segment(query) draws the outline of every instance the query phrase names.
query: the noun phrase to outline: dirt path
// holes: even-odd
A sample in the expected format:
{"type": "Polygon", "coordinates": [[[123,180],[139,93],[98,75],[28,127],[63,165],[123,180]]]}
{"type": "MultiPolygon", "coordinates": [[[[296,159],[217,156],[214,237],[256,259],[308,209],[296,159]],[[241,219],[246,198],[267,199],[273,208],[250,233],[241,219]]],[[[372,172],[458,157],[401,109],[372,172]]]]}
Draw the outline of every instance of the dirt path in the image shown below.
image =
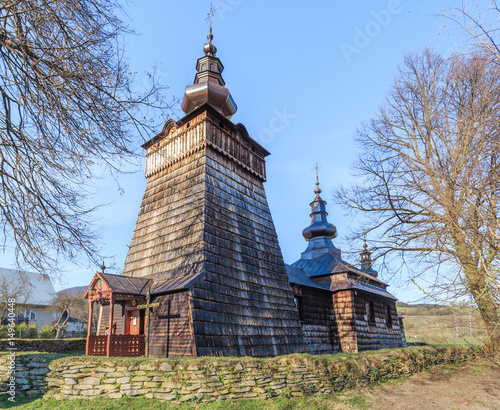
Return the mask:
{"type": "Polygon", "coordinates": [[[396,384],[387,384],[377,387],[362,389],[352,394],[349,403],[358,408],[387,409],[500,409],[500,367],[483,360],[472,364],[439,366],[427,372],[412,376],[404,382],[396,384]]]}

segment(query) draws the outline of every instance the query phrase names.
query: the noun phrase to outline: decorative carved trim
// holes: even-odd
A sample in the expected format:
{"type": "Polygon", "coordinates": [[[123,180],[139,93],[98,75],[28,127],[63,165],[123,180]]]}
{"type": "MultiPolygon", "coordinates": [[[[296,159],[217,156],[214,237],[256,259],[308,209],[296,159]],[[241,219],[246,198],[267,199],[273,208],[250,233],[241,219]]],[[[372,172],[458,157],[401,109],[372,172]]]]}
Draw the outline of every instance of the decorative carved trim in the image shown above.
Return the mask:
{"type": "Polygon", "coordinates": [[[169,128],[169,134],[149,147],[146,155],[145,176],[149,177],[169,167],[205,147],[210,146],[262,180],[266,180],[264,155],[268,152],[260,152],[249,142],[245,140],[244,136],[238,134],[239,130],[230,131],[223,128],[210,118],[204,117],[190,127],[181,131],[171,126],[169,128]],[[209,123],[211,131],[207,132],[209,123]]]}
{"type": "Polygon", "coordinates": [[[211,132],[207,133],[209,138],[207,136],[207,144],[231,159],[248,171],[255,175],[263,181],[266,181],[265,168],[265,161],[262,153],[261,156],[250,143],[243,140],[243,136],[239,135],[239,139],[237,132],[234,134],[225,129],[220,127],[217,123],[210,118],[207,118],[207,122],[209,122],[211,127],[211,132]]]}
{"type": "Polygon", "coordinates": [[[206,145],[205,138],[205,131],[204,120],[202,120],[180,133],[178,129],[172,130],[169,135],[155,145],[150,147],[146,155],[145,172],[145,176],[148,177],[168,167],[194,153],[202,148],[206,145]]]}

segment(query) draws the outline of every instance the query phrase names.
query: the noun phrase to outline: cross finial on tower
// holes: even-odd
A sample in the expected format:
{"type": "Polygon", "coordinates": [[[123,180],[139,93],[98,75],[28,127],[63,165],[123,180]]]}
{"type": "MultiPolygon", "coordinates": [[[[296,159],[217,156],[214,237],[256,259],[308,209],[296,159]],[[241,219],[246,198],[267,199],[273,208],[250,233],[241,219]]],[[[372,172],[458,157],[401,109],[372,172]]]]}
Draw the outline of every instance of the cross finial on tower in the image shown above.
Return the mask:
{"type": "Polygon", "coordinates": [[[217,49],[213,43],[212,42],[213,38],[212,29],[213,18],[217,9],[216,5],[215,8],[212,3],[210,9],[210,10],[206,17],[205,21],[207,21],[209,25],[209,32],[207,36],[208,42],[209,43],[205,43],[204,47],[204,51],[205,55],[210,56],[215,56],[217,49]]]}
{"type": "Polygon", "coordinates": [[[215,13],[217,10],[217,6],[214,7],[212,3],[211,6],[206,18],[205,21],[207,21],[209,25],[209,33],[208,38],[210,43],[213,38],[212,31],[213,16],[214,18],[215,13]]]}
{"type": "Polygon", "coordinates": [[[322,192],[320,188],[319,187],[319,170],[322,166],[317,161],[316,164],[314,168],[313,169],[315,170],[316,174],[316,188],[314,192],[319,195],[322,192]]]}

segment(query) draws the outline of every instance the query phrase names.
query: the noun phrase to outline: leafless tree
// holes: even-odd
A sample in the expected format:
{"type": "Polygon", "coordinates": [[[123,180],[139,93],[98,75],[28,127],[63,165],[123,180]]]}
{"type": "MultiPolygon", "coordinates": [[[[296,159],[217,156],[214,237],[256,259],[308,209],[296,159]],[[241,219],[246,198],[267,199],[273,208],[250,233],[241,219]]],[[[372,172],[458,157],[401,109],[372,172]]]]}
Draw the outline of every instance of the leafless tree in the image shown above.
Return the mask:
{"type": "Polygon", "coordinates": [[[55,338],[57,339],[61,337],[63,331],[67,328],[69,319],[72,317],[84,323],[88,321],[88,303],[78,295],[72,295],[64,291],[59,291],[54,297],[52,303],[52,309],[57,315],[57,319],[54,323],[53,327],[56,332],[55,338]]]}
{"type": "Polygon", "coordinates": [[[464,45],[468,45],[473,49],[482,48],[485,52],[490,53],[495,60],[500,64],[500,47],[499,43],[500,25],[500,9],[498,1],[494,0],[483,0],[481,1],[462,1],[462,4],[447,10],[443,14],[436,16],[445,22],[444,32],[450,32],[455,36],[461,39],[460,44],[465,52],[470,50],[464,45]]]}
{"type": "Polygon", "coordinates": [[[427,50],[407,56],[388,95],[386,102],[372,119],[358,130],[358,141],[362,150],[355,168],[362,182],[350,188],[340,188],[337,193],[340,200],[349,208],[364,212],[369,221],[359,236],[374,230],[381,238],[377,245],[381,257],[397,256],[405,261],[411,261],[414,274],[430,266],[438,269],[438,286],[450,289],[465,290],[473,299],[486,325],[491,347],[498,349],[500,345],[499,305],[499,260],[500,228],[497,201],[500,184],[499,118],[500,108],[500,72],[498,64],[492,64],[492,55],[481,51],[472,54],[455,56],[445,59],[435,52],[427,50]]]}
{"type": "Polygon", "coordinates": [[[0,227],[3,231],[5,241],[14,241],[18,264],[30,264],[37,271],[52,274],[61,257],[72,260],[83,255],[98,263],[95,244],[98,234],[92,224],[94,207],[89,200],[96,168],[115,171],[127,160],[132,160],[134,149],[145,139],[152,135],[153,117],[163,120],[170,106],[163,98],[162,89],[151,76],[149,90],[140,95],[131,91],[134,78],[123,58],[123,37],[130,32],[116,14],[121,10],[119,0],[9,0],[0,3],[0,227]]]}

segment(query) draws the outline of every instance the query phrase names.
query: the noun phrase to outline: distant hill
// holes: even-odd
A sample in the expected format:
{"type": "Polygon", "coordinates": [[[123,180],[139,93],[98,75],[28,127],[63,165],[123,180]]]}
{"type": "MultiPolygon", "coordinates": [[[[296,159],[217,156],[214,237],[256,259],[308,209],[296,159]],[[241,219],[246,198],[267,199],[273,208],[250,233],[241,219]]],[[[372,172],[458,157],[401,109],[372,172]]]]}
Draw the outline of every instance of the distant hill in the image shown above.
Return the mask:
{"type": "Polygon", "coordinates": [[[412,304],[401,302],[397,301],[399,302],[396,302],[396,306],[399,308],[400,307],[407,307],[414,308],[419,307],[431,309],[432,308],[437,308],[448,307],[448,305],[434,304],[427,304],[423,303],[419,304],[412,304]]]}
{"type": "Polygon", "coordinates": [[[78,296],[83,297],[88,287],[86,286],[75,286],[77,287],[73,287],[65,289],[64,289],[56,293],[60,293],[63,292],[71,296],[78,296]]]}

